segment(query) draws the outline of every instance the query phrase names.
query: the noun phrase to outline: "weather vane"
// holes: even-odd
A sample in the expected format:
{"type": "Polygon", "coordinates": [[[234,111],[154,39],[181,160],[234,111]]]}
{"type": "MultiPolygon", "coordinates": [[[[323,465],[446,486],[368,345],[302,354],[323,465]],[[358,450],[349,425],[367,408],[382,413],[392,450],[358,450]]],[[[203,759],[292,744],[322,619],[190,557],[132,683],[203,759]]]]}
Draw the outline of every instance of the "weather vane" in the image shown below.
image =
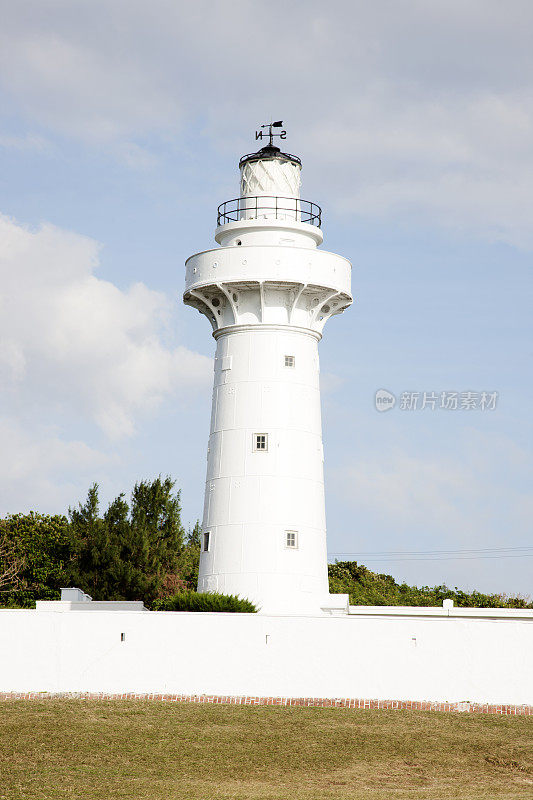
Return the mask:
{"type": "Polygon", "coordinates": [[[283,124],[283,121],[275,121],[260,126],[260,130],[256,132],[255,136],[256,140],[260,139],[262,140],[264,135],[269,137],[269,146],[273,146],[273,138],[278,137],[285,140],[287,134],[285,130],[283,130],[279,133],[273,133],[272,130],[274,128],[282,128],[283,124]],[[268,134],[264,129],[268,128],[268,134]]]}

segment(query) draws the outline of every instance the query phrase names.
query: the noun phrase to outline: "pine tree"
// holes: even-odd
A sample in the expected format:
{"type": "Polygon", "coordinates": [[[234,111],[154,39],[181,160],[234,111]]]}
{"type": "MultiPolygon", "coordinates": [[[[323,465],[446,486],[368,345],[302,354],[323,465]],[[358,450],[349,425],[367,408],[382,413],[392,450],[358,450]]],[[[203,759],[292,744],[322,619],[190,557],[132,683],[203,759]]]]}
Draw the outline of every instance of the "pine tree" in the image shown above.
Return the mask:
{"type": "Polygon", "coordinates": [[[139,555],[145,563],[147,572],[151,572],[159,577],[169,572],[174,572],[177,566],[179,552],[183,545],[184,533],[181,520],[180,492],[172,493],[175,482],[169,477],[162,480],[160,476],[155,480],[136,483],[132,494],[131,521],[132,527],[135,531],[139,555]]]}
{"type": "Polygon", "coordinates": [[[84,504],[79,504],[77,509],[69,508],[69,515],[74,545],[75,557],[69,575],[69,582],[82,589],[96,599],[123,599],[120,595],[120,590],[115,587],[115,578],[119,569],[120,556],[117,552],[116,543],[111,536],[107,520],[99,517],[99,507],[98,486],[95,482],[89,489],[87,498],[84,504]]]}
{"type": "Polygon", "coordinates": [[[163,481],[160,476],[156,480],[137,482],[133,490],[130,509],[122,493],[109,506],[103,517],[99,517],[98,498],[98,487],[95,483],[90,489],[85,504],[69,511],[72,531],[76,542],[76,561],[71,573],[71,581],[96,599],[109,600],[130,600],[141,599],[148,603],[160,594],[168,574],[176,573],[180,553],[183,548],[184,533],[182,525],[179,492],[173,493],[174,483],[168,476],[163,481]]]}
{"type": "Polygon", "coordinates": [[[201,526],[198,520],[194,527],[188,531],[185,544],[180,553],[178,561],[178,572],[186,589],[195,591],[197,587],[201,544],[201,526]]]}

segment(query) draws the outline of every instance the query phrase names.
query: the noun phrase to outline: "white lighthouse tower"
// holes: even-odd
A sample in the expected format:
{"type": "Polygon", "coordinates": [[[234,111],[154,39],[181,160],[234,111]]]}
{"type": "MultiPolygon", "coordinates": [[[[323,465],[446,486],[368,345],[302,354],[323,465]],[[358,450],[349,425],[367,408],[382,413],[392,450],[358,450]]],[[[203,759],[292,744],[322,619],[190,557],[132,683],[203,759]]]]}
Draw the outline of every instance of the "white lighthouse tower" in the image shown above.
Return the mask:
{"type": "Polygon", "coordinates": [[[215,239],[219,247],[195,254],[187,260],[184,302],[198,309],[210,321],[216,343],[214,382],[198,590],[236,594],[254,601],[263,613],[330,613],[347,608],[347,596],[328,594],[325,510],[318,345],[326,321],[351,305],[351,263],[341,256],[317,249],[323,240],[320,207],[300,198],[301,160],[272,145],[272,127],[280,127],[280,122],[269,126],[270,144],[240,159],[240,196],[219,206],[215,239]]]}

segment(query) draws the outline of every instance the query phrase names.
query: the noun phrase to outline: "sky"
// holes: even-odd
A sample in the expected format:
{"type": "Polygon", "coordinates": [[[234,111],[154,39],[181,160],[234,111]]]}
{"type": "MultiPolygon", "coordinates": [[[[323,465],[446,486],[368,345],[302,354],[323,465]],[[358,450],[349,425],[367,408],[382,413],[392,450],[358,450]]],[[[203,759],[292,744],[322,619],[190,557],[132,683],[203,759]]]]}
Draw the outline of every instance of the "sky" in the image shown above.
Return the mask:
{"type": "Polygon", "coordinates": [[[533,595],[531,364],[533,153],[533,5],[527,0],[342,0],[294,2],[143,0],[0,0],[0,449],[0,512],[64,513],[84,498],[91,483],[99,483],[102,506],[141,479],[170,474],[181,491],[184,523],[192,525],[201,514],[209,426],[214,343],[207,320],[181,302],[186,257],[213,246],[217,204],[238,195],[238,158],[255,148],[254,132],[261,123],[283,118],[287,149],[303,158],[302,196],[323,206],[324,248],[351,259],[354,306],[329,322],[320,345],[329,558],[354,559],[409,583],[533,595]],[[392,392],[397,403],[387,411],[376,410],[376,391],[392,392]]]}

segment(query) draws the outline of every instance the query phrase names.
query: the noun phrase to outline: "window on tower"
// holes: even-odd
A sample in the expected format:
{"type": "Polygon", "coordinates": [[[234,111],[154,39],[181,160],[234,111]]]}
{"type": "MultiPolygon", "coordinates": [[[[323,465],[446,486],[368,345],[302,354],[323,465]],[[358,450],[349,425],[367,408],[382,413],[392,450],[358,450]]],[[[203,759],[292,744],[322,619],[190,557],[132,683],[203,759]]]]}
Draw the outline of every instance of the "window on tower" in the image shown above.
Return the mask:
{"type": "Polygon", "coordinates": [[[284,363],[285,367],[293,368],[295,365],[295,357],[291,355],[285,355],[284,358],[284,363]]]}
{"type": "Polygon", "coordinates": [[[204,552],[208,552],[210,548],[210,532],[204,532],[203,535],[203,550],[204,552]]]}
{"type": "Polygon", "coordinates": [[[287,530],[285,533],[285,547],[289,549],[298,549],[298,535],[297,531],[287,530]]]}
{"type": "Polygon", "coordinates": [[[264,452],[268,450],[268,434],[264,433],[255,433],[253,436],[253,447],[254,451],[258,451],[264,452]]]}

